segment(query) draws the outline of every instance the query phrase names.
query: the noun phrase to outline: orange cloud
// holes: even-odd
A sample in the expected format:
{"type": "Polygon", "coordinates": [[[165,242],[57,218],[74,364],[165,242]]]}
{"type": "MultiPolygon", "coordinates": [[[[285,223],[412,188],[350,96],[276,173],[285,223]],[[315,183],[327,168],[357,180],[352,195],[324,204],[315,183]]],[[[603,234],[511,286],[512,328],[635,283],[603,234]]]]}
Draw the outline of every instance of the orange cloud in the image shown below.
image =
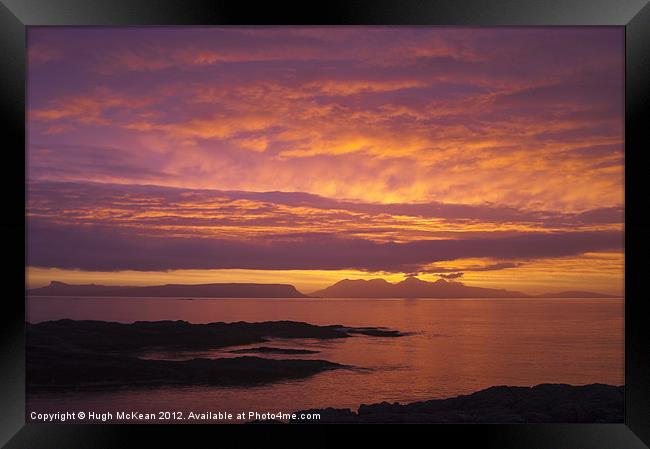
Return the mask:
{"type": "MultiPolygon", "coordinates": [[[[362,29],[236,29],[195,30],[186,35],[160,29],[152,30],[151,39],[108,38],[100,32],[101,42],[114,42],[87,59],[55,61],[57,71],[68,72],[78,85],[64,83],[30,86],[30,143],[44,145],[54,136],[64,143],[89,147],[101,145],[124,150],[93,159],[91,150],[63,150],[30,160],[30,176],[47,179],[137,183],[146,175],[147,182],[176,187],[230,189],[254,191],[302,191],[334,198],[386,203],[435,201],[468,204],[496,203],[522,208],[575,212],[623,204],[623,183],[622,56],[615,46],[613,30],[508,30],[362,29]],[[526,49],[532,45],[539,50],[533,58],[526,49]],[[220,39],[197,39],[212,34],[220,39]]],[[[84,40],[77,37],[67,48],[87,50],[84,40]]],[[[46,37],[32,41],[35,56],[46,37]]],[[[62,42],[50,40],[48,47],[62,49],[62,42]]],[[[87,30],[87,47],[95,34],[87,30]]]]}
{"type": "Polygon", "coordinates": [[[29,111],[29,120],[52,122],[64,120],[71,121],[84,125],[107,125],[112,123],[104,117],[104,111],[115,108],[140,108],[152,103],[153,99],[140,96],[135,97],[118,92],[106,87],[99,87],[86,94],[76,94],[62,97],[55,99],[50,107],[38,108],[29,111]]]}

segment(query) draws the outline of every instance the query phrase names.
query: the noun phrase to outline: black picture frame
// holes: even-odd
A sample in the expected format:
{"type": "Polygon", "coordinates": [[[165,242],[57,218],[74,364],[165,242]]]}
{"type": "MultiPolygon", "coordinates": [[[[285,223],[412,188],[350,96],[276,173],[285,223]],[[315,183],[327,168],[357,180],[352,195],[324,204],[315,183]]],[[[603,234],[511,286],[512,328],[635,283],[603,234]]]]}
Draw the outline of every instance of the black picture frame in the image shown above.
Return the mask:
{"type": "Polygon", "coordinates": [[[274,2],[184,0],[0,0],[0,77],[5,169],[2,176],[4,208],[0,221],[5,263],[3,281],[5,292],[0,319],[1,350],[0,383],[0,443],[9,448],[79,448],[177,446],[200,437],[213,444],[222,443],[225,436],[236,436],[240,445],[263,434],[286,445],[343,444],[343,437],[333,425],[252,426],[104,425],[25,424],[24,334],[25,318],[24,296],[25,220],[25,45],[26,27],[35,25],[68,26],[216,25],[315,24],[513,26],[576,26],[609,25],[626,27],[625,146],[625,287],[625,421],[621,424],[566,424],[422,425],[405,428],[398,426],[348,426],[347,432],[370,434],[386,443],[402,443],[414,430],[429,442],[450,441],[454,447],[475,446],[525,449],[546,448],[643,448],[650,445],[650,333],[643,313],[644,259],[648,253],[646,231],[650,225],[643,217],[645,201],[643,152],[650,149],[646,119],[650,102],[650,6],[647,0],[440,0],[436,1],[400,0],[333,1],[284,5],[274,2]]]}

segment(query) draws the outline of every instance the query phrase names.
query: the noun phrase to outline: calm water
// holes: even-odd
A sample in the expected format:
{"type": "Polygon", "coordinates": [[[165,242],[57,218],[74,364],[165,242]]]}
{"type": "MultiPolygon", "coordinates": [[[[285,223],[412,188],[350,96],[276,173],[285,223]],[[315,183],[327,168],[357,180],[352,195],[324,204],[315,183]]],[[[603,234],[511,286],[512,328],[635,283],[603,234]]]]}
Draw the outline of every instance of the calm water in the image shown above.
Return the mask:
{"type": "MultiPolygon", "coordinates": [[[[409,402],[464,394],[495,385],[513,385],[528,386],[546,382],[575,384],[602,383],[620,385],[624,384],[624,360],[623,299],[372,299],[199,299],[190,301],[162,298],[69,298],[33,297],[28,300],[27,316],[30,323],[66,318],[129,322],[140,320],[184,320],[194,323],[245,321],[293,320],[322,325],[339,324],[350,326],[383,326],[414,334],[399,338],[355,337],[333,341],[298,340],[275,341],[272,345],[319,350],[317,354],[292,357],[324,359],[365,369],[328,371],[307,379],[251,388],[190,387],[103,393],[82,393],[33,396],[27,399],[29,409],[38,411],[81,410],[112,411],[138,409],[169,411],[292,411],[316,407],[357,408],[360,404],[387,401],[409,402]]],[[[208,353],[150,354],[146,357],[177,359],[196,357],[227,357],[220,350],[208,353]]]]}

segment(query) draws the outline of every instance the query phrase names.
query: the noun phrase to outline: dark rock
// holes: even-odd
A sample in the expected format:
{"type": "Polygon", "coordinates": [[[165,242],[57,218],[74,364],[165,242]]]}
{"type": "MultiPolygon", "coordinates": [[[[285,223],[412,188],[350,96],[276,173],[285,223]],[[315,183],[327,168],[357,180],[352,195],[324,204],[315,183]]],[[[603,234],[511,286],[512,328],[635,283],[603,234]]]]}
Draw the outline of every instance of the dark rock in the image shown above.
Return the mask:
{"type": "Polygon", "coordinates": [[[27,386],[29,391],[50,390],[71,390],[155,387],[173,385],[202,385],[235,386],[262,384],[288,379],[298,379],[307,377],[323,371],[341,368],[345,366],[324,360],[312,360],[290,359],[280,360],[247,356],[234,358],[206,359],[199,358],[185,361],[145,360],[127,356],[90,353],[72,353],[32,348],[27,353],[27,386]]]}
{"type": "Polygon", "coordinates": [[[321,413],[321,422],[393,423],[398,422],[445,423],[560,423],[566,422],[601,423],[610,423],[623,422],[623,413],[624,387],[599,384],[576,386],[564,384],[541,384],[533,387],[495,386],[471,394],[456,397],[404,404],[384,402],[370,405],[361,405],[357,412],[330,409],[310,410],[309,413],[321,413]]]}
{"type": "MultiPolygon", "coordinates": [[[[342,326],[317,326],[306,323],[287,321],[252,323],[241,322],[227,323],[192,324],[182,321],[137,322],[131,324],[97,321],[60,320],[27,325],[27,386],[29,390],[50,389],[72,389],[130,387],[150,387],[166,385],[248,385],[302,378],[327,370],[345,367],[325,360],[311,360],[293,359],[277,360],[254,357],[199,359],[181,361],[139,359],[137,355],[147,350],[177,351],[204,350],[264,342],[271,338],[307,338],[328,339],[349,338],[356,329],[342,326]]],[[[302,354],[317,352],[307,350],[261,347],[253,349],[260,353],[267,352],[302,354]]],[[[360,332],[368,332],[374,328],[363,328],[360,332]]]]}
{"type": "Polygon", "coordinates": [[[40,346],[71,350],[114,351],[130,351],[134,352],[155,348],[164,348],[170,350],[190,350],[211,349],[265,342],[270,338],[305,338],[328,339],[347,338],[354,334],[397,337],[403,335],[396,331],[377,328],[353,328],[340,325],[319,326],[301,322],[287,321],[277,321],[254,323],[241,322],[225,323],[191,324],[185,321],[158,321],[152,322],[140,321],[128,324],[112,322],[85,320],[59,320],[27,325],[27,344],[33,346],[40,346]]]}

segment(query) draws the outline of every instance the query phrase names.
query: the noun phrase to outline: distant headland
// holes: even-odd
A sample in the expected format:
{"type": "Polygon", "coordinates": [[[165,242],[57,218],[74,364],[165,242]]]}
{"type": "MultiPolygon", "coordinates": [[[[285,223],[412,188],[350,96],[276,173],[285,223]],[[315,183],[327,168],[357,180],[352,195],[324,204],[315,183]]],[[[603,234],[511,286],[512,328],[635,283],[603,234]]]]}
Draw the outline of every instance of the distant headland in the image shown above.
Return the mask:
{"type": "Polygon", "coordinates": [[[92,284],[74,285],[56,281],[52,281],[48,286],[28,290],[29,295],[56,296],[95,296],[118,297],[187,297],[203,298],[212,297],[245,298],[304,298],[308,296],[299,292],[294,286],[286,284],[225,283],[197,284],[170,284],[154,286],[109,286],[92,284]]]}
{"type": "Polygon", "coordinates": [[[112,286],[93,284],[69,284],[53,280],[49,285],[28,290],[29,295],[42,296],[132,297],[169,297],[186,299],[199,298],[373,298],[447,298],[451,299],[468,298],[612,298],[617,296],[585,291],[566,291],[536,295],[531,295],[518,291],[502,289],[468,286],[460,282],[441,279],[434,282],[426,281],[410,276],[401,282],[391,283],[383,279],[357,280],[344,279],[324,289],[313,292],[308,295],[297,290],[295,286],[288,284],[226,283],[194,284],[170,284],[151,286],[112,286]]]}
{"type": "Polygon", "coordinates": [[[448,281],[441,279],[434,282],[423,281],[411,275],[404,280],[393,284],[383,279],[361,280],[363,279],[353,280],[345,279],[327,288],[311,293],[311,296],[330,298],[532,298],[536,297],[545,298],[605,298],[613,296],[590,292],[576,291],[553,293],[546,293],[542,295],[532,296],[522,292],[499,289],[468,286],[460,282],[448,281]]]}

